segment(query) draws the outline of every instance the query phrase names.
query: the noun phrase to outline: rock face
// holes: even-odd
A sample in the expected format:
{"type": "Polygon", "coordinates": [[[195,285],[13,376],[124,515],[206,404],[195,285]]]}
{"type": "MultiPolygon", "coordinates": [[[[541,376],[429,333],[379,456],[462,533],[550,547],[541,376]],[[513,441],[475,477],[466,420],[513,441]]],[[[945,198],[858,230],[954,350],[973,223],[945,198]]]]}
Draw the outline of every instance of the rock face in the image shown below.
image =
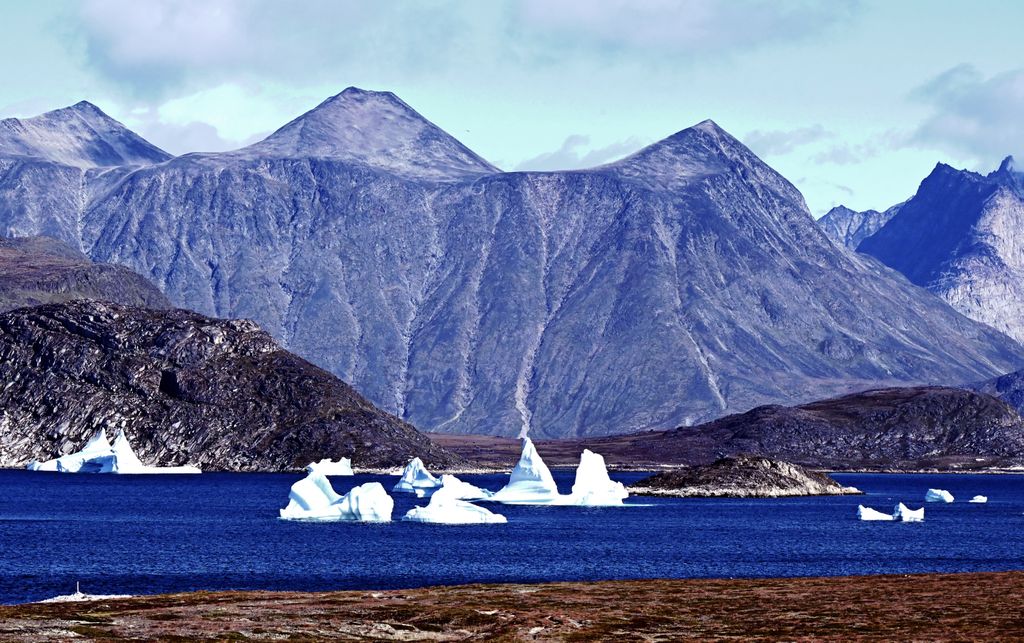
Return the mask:
{"type": "Polygon", "coordinates": [[[1024,340],[1024,188],[1024,174],[1016,170],[1012,157],[1008,157],[995,172],[985,175],[959,170],[940,164],[921,184],[916,195],[902,206],[896,216],[857,247],[859,251],[875,257],[906,275],[911,281],[932,291],[966,316],[988,324],[1018,340],[1024,340]]]}
{"type": "Polygon", "coordinates": [[[663,472],[636,482],[629,490],[633,494],[685,497],[724,497],[757,498],[855,494],[860,492],[852,487],[844,487],[826,475],[790,463],[754,456],[742,455],[720,459],[711,464],[672,471],[663,472]]]}
{"type": "Polygon", "coordinates": [[[1017,371],[970,386],[973,390],[999,398],[1024,415],[1024,371],[1017,371]]]}
{"type": "Polygon", "coordinates": [[[867,391],[793,407],[769,405],[696,426],[579,441],[581,445],[603,453],[614,463],[705,464],[723,456],[750,453],[812,467],[836,469],[957,469],[1012,465],[1024,461],[1024,420],[1011,406],[991,396],[966,390],[940,387],[909,387],[867,391]]]}
{"type": "Polygon", "coordinates": [[[0,381],[7,383],[0,394],[0,467],[20,467],[35,459],[43,460],[79,449],[98,428],[124,428],[142,460],[162,465],[193,463],[205,470],[291,470],[325,457],[348,456],[357,467],[396,466],[416,455],[437,467],[461,462],[402,421],[377,409],[341,380],[277,346],[271,337],[249,321],[212,319],[184,310],[157,311],[84,300],[20,309],[0,314],[0,381]]]}
{"type": "Polygon", "coordinates": [[[377,405],[427,430],[515,436],[528,427],[536,437],[595,435],[698,422],[766,402],[803,401],[880,383],[976,381],[1021,366],[1022,346],[964,317],[871,259],[838,248],[817,228],[796,188],[710,120],[691,127],[616,163],[584,171],[502,174],[389,93],[348,89],[254,146],[225,154],[191,154],[153,165],[90,173],[46,162],[0,176],[0,232],[50,233],[85,248],[93,259],[130,265],[152,279],[175,303],[213,316],[253,318],[289,348],[349,381],[377,405]]]}
{"type": "Polygon", "coordinates": [[[26,306],[67,301],[83,298],[94,299],[151,308],[168,308],[172,305],[157,288],[140,275],[122,266],[92,262],[87,256],[62,242],[45,237],[0,238],[0,311],[26,306]]]}
{"type": "Polygon", "coordinates": [[[882,212],[875,210],[855,211],[841,205],[834,208],[819,219],[818,223],[830,238],[852,250],[856,250],[862,241],[876,232],[884,225],[895,216],[902,204],[898,204],[882,212]]]}

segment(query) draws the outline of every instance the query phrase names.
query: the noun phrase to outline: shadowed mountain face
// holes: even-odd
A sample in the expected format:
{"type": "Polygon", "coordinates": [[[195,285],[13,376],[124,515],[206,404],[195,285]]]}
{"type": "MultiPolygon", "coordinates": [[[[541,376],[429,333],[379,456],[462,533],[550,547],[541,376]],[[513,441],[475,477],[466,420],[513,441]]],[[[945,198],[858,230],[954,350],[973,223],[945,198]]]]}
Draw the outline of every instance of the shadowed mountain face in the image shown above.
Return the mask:
{"type": "Polygon", "coordinates": [[[251,470],[272,471],[294,469],[325,457],[350,457],[357,467],[390,467],[403,465],[415,455],[438,467],[462,461],[434,444],[408,424],[379,410],[338,378],[284,350],[251,321],[210,319],[185,310],[158,311],[83,300],[22,309],[0,314],[0,379],[8,384],[0,393],[0,467],[23,466],[32,459],[47,459],[79,449],[96,430],[124,428],[143,461],[162,465],[192,463],[208,470],[251,470]]]}
{"type": "Polygon", "coordinates": [[[53,180],[47,189],[26,177],[20,191],[78,208],[15,206],[2,200],[6,183],[0,178],[0,230],[46,229],[82,245],[94,259],[129,264],[153,279],[174,302],[216,316],[254,318],[288,348],[335,372],[384,409],[428,430],[515,435],[528,426],[535,436],[596,435],[697,422],[770,401],[802,401],[883,382],[970,382],[1015,368],[1022,362],[1022,347],[985,326],[972,322],[870,258],[838,248],[815,226],[796,188],[710,120],[682,131],[619,162],[590,170],[542,173],[500,173],[390,94],[349,89],[262,141],[235,153],[186,155],[157,165],[107,172],[83,183],[53,180]]]}
{"type": "Polygon", "coordinates": [[[158,289],[140,275],[122,266],[94,263],[87,256],[62,242],[45,237],[27,237],[23,238],[0,238],[0,312],[20,307],[85,298],[153,308],[169,308],[171,304],[158,289]]]}
{"type": "Polygon", "coordinates": [[[882,212],[874,210],[860,211],[854,211],[844,206],[835,207],[818,220],[818,223],[830,238],[852,250],[856,250],[862,241],[876,232],[895,216],[902,204],[898,204],[882,212]]]}
{"type": "Polygon", "coordinates": [[[1016,170],[1011,156],[995,171],[985,176],[940,164],[921,184],[916,195],[900,207],[897,215],[857,247],[859,251],[875,257],[904,274],[913,282],[930,290],[968,317],[988,324],[1018,340],[1024,340],[1024,183],[1024,174],[1016,170]]]}

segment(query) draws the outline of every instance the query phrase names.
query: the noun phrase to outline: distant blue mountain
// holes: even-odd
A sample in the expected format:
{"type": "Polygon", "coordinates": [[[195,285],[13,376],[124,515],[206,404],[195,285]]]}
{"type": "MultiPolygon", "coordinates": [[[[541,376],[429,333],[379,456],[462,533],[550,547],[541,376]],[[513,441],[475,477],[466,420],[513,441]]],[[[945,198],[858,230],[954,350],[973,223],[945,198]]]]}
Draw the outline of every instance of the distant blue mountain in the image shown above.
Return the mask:
{"type": "Polygon", "coordinates": [[[515,435],[526,425],[537,436],[595,435],[693,423],[768,402],[799,402],[882,383],[954,383],[990,377],[1024,364],[1024,348],[1008,338],[966,318],[876,261],[835,246],[816,225],[796,188],[710,120],[683,130],[618,162],[584,171],[502,173],[389,93],[348,89],[249,148],[220,154],[191,154],[140,167],[120,167],[101,172],[72,165],[25,169],[23,160],[0,157],[0,220],[0,233],[46,233],[68,240],[96,259],[127,264],[153,279],[175,303],[209,315],[253,318],[292,350],[336,373],[382,407],[427,430],[515,435]]]}

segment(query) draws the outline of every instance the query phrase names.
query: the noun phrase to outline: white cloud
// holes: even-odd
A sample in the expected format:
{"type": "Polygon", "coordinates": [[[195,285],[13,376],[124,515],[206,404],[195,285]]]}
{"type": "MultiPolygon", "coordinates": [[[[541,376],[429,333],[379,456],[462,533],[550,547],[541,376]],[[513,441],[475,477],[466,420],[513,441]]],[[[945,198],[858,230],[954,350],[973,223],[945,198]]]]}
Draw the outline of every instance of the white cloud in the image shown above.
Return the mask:
{"type": "Polygon", "coordinates": [[[555,151],[544,153],[524,161],[515,167],[515,171],[547,171],[589,168],[615,160],[639,149],[644,144],[638,139],[633,137],[596,148],[591,147],[589,136],[574,134],[567,137],[561,146],[555,151]]]}
{"type": "Polygon", "coordinates": [[[785,155],[800,147],[826,139],[834,137],[834,135],[819,124],[811,126],[787,130],[753,130],[743,138],[743,143],[760,156],[785,155]]]}
{"type": "Polygon", "coordinates": [[[959,65],[948,70],[915,90],[911,97],[931,107],[933,112],[914,133],[911,142],[918,145],[936,147],[958,155],[964,155],[985,167],[994,167],[1006,154],[1024,154],[1024,67],[987,77],[972,65],[959,65]]]}

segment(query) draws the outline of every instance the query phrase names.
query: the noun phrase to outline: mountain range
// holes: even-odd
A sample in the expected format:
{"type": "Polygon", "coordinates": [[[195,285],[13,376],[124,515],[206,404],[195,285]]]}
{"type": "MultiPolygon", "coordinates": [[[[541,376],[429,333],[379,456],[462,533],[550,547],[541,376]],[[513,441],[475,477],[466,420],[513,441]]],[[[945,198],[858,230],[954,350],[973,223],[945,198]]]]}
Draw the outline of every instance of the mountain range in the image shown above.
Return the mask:
{"type": "Polygon", "coordinates": [[[349,88],[250,147],[231,152],[170,157],[85,102],[32,119],[0,121],[0,232],[10,235],[50,234],[98,261],[126,265],[151,279],[175,304],[211,316],[254,319],[289,349],[342,377],[384,410],[431,431],[558,437],[605,434],[696,423],[768,402],[800,402],[880,384],[977,382],[1024,364],[1024,347],[988,326],[972,321],[876,260],[833,243],[815,223],[796,188],[711,120],[688,128],[614,163],[591,169],[557,172],[501,172],[390,93],[349,88]]]}

